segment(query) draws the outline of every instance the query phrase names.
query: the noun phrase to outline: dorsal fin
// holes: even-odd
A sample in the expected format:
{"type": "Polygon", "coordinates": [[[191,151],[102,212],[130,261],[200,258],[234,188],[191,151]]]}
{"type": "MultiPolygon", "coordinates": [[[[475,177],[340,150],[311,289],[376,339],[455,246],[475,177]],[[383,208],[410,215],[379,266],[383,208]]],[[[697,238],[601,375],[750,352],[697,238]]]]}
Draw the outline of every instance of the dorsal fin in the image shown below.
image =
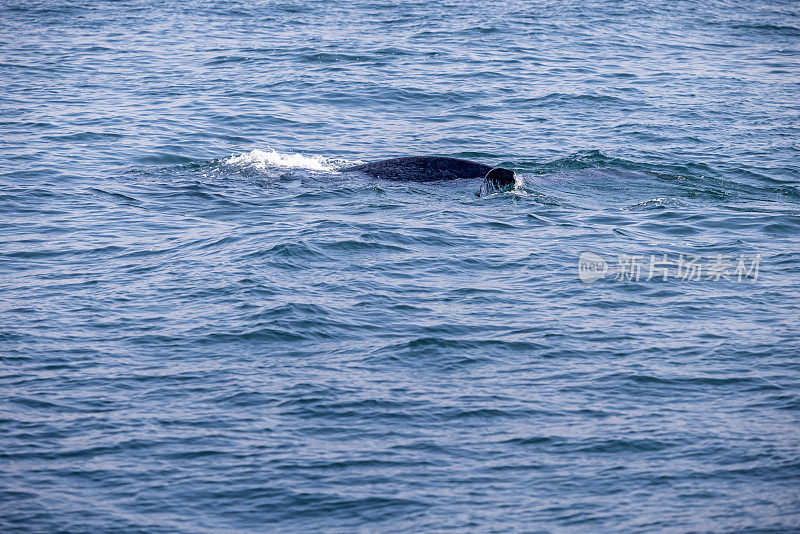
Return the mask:
{"type": "Polygon", "coordinates": [[[516,183],[515,173],[511,170],[499,167],[497,167],[492,169],[487,173],[478,193],[481,196],[504,190],[514,186],[516,183]]]}

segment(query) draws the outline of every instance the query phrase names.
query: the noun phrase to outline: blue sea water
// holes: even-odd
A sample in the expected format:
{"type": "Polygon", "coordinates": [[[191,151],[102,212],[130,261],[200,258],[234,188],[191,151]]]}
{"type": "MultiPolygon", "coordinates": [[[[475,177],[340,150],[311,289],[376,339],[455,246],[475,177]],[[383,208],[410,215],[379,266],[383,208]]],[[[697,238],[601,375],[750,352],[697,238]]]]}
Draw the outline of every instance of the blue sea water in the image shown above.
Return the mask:
{"type": "Polygon", "coordinates": [[[187,1],[133,0],[90,2],[33,0],[0,4],[0,530],[4,532],[783,532],[800,531],[800,5],[793,1],[646,2],[639,0],[508,2],[187,1]],[[479,180],[426,183],[382,181],[340,169],[357,162],[415,154],[458,156],[514,169],[522,181],[515,190],[478,198],[479,180]],[[581,254],[596,269],[578,271],[581,254]]]}

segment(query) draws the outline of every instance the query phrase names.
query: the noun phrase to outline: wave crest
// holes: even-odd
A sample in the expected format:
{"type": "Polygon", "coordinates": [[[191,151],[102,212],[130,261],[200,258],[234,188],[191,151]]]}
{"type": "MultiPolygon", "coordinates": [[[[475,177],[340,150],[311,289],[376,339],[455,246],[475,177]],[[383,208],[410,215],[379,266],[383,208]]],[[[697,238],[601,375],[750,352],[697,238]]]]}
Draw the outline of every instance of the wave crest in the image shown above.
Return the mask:
{"type": "Polygon", "coordinates": [[[341,166],[342,161],[315,155],[309,156],[297,153],[282,153],[272,149],[268,151],[258,149],[254,149],[249,152],[245,152],[238,155],[233,155],[223,160],[223,164],[263,170],[270,168],[297,168],[321,171],[335,171],[337,167],[341,166]]]}

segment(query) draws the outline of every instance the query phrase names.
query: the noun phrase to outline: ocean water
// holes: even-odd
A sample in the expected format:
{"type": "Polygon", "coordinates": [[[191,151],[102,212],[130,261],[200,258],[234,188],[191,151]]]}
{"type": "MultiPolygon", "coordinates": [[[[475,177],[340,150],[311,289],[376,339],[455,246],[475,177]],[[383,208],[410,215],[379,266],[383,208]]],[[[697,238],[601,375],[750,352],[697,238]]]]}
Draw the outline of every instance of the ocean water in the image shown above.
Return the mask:
{"type": "Polygon", "coordinates": [[[508,2],[187,1],[131,0],[95,2],[33,0],[0,4],[0,532],[799,532],[800,528],[800,7],[795,1],[644,2],[639,0],[508,2]],[[422,183],[379,180],[340,170],[355,163],[415,154],[458,156],[514,169],[522,182],[512,191],[477,197],[480,180],[422,183]]]}

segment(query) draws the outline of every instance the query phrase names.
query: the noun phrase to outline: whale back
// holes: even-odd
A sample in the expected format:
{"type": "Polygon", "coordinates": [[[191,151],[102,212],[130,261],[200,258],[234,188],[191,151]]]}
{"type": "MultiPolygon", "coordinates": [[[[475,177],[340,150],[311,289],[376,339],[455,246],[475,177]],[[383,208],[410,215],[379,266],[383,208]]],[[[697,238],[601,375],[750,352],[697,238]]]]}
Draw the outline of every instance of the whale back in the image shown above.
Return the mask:
{"type": "Polygon", "coordinates": [[[353,171],[361,172],[371,176],[384,179],[417,181],[421,182],[462,178],[478,178],[485,177],[493,168],[483,164],[458,158],[434,156],[412,156],[389,159],[348,167],[341,170],[348,172],[353,171]]]}

